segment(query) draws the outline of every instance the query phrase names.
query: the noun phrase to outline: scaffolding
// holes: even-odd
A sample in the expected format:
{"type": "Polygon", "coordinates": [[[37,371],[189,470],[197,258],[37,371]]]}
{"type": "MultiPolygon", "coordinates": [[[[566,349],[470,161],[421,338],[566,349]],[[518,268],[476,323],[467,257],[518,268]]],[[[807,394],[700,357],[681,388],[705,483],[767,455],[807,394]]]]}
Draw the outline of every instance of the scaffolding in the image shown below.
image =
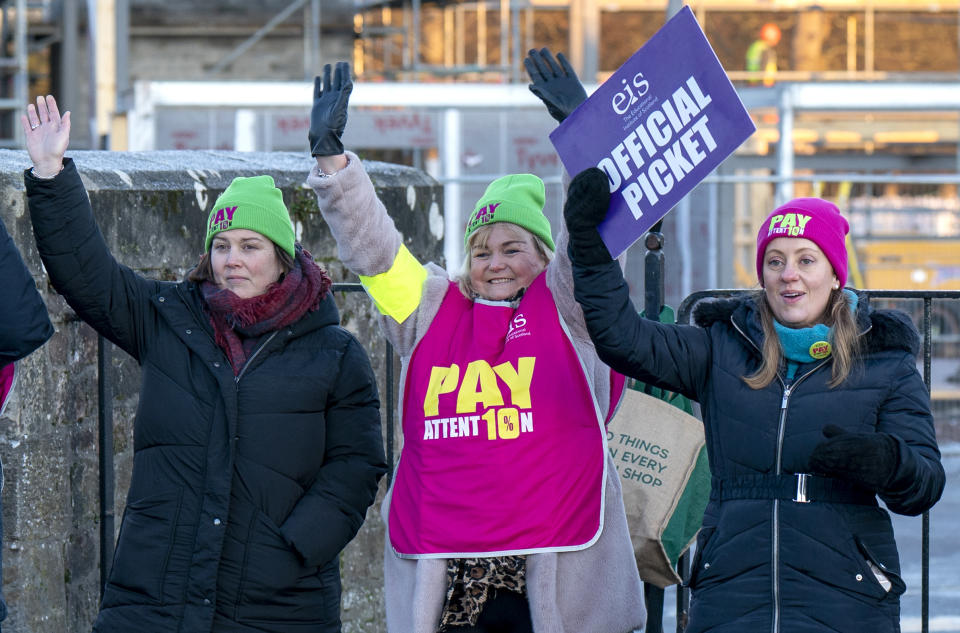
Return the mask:
{"type": "MultiPolygon", "coordinates": [[[[389,81],[440,81],[454,78],[467,81],[515,82],[524,80],[522,59],[527,50],[547,43],[566,53],[582,80],[600,83],[635,50],[631,43],[645,41],[662,21],[682,6],[681,0],[358,0],[356,4],[354,60],[358,73],[389,81]]],[[[960,31],[957,27],[958,0],[943,0],[932,4],[919,0],[822,0],[812,5],[781,0],[698,0],[689,2],[732,81],[754,82],[763,79],[763,72],[746,68],[744,54],[764,22],[778,23],[785,35],[777,47],[779,58],[788,62],[776,72],[775,81],[900,81],[905,80],[952,81],[960,72],[956,60],[960,46],[960,31]],[[894,53],[899,46],[912,46],[909,61],[894,53]]]]}
{"type": "MultiPolygon", "coordinates": [[[[83,98],[92,114],[89,118],[91,147],[119,149],[126,144],[122,121],[132,98],[129,67],[130,11],[136,0],[99,0],[95,3],[76,0],[0,0],[0,148],[21,148],[24,140],[19,118],[31,97],[30,90],[55,93],[61,106],[73,109],[84,106],[77,101],[83,98]],[[85,55],[91,67],[86,75],[81,70],[84,64],[80,55],[85,55]],[[87,94],[82,94],[81,86],[86,78],[87,94]],[[80,40],[85,28],[88,41],[80,40]]],[[[321,0],[291,0],[288,5],[213,66],[206,75],[211,79],[218,78],[257,42],[299,10],[304,10],[306,16],[303,41],[304,78],[311,78],[319,63],[321,0]]]]}
{"type": "Polygon", "coordinates": [[[397,80],[418,80],[425,76],[442,77],[456,76],[470,80],[492,80],[502,82],[524,81],[522,60],[528,50],[537,45],[534,28],[536,10],[561,10],[567,12],[569,22],[579,27],[569,29],[568,55],[582,77],[594,78],[598,71],[597,45],[599,11],[594,0],[554,0],[550,2],[533,2],[529,0],[502,0],[432,1],[358,1],[355,28],[357,36],[354,60],[358,73],[364,72],[368,60],[377,67],[370,70],[397,80]],[[427,36],[433,37],[429,44],[442,47],[443,63],[424,63],[422,53],[427,36]],[[425,29],[423,23],[426,9],[443,14],[438,29],[425,29]],[[491,26],[497,28],[499,47],[490,47],[489,34],[491,26]],[[466,45],[468,30],[475,45],[469,54],[466,45]]]}
{"type": "Polygon", "coordinates": [[[23,137],[18,115],[26,102],[28,79],[27,36],[27,0],[3,0],[0,4],[0,18],[2,22],[0,61],[0,125],[0,147],[9,148],[21,145],[23,137]]]}
{"type": "Polygon", "coordinates": [[[60,18],[64,7],[74,8],[76,3],[57,0],[0,0],[0,148],[17,148],[23,146],[23,135],[20,117],[30,97],[29,91],[34,77],[31,73],[30,56],[34,51],[46,49],[52,44],[61,42],[61,31],[50,28],[55,17],[60,18]]]}

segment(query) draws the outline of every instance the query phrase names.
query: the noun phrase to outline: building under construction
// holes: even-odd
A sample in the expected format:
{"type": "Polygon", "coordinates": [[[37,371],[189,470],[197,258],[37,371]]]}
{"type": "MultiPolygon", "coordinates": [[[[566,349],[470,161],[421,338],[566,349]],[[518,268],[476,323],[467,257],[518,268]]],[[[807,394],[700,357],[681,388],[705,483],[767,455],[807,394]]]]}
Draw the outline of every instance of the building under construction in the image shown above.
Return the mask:
{"type": "MultiPolygon", "coordinates": [[[[49,92],[74,113],[73,148],[304,150],[312,78],[326,62],[351,59],[357,79],[346,142],[369,156],[422,167],[447,186],[446,227],[456,234],[464,212],[491,178],[506,172],[527,171],[543,176],[549,185],[548,215],[559,218],[561,167],[547,136],[555,124],[527,89],[522,60],[528,50],[545,46],[567,54],[590,91],[640,47],[680,5],[666,0],[489,0],[483,1],[219,0],[197,3],[186,0],[1,0],[4,59],[0,60],[0,146],[19,147],[19,112],[33,95],[49,92]]],[[[702,0],[689,5],[757,125],[757,132],[690,199],[698,214],[683,208],[671,216],[674,256],[668,295],[674,302],[696,288],[751,285],[752,228],[776,197],[813,191],[887,218],[884,224],[859,225],[863,284],[877,287],[893,283],[942,288],[960,287],[960,262],[904,256],[898,270],[889,242],[902,224],[907,250],[952,253],[960,249],[918,247],[908,214],[955,201],[960,103],[958,2],[824,0],[816,3],[702,0]],[[749,70],[748,49],[761,38],[765,25],[777,29],[777,39],[769,44],[775,67],[749,70]],[[892,204],[904,209],[891,220],[882,212],[892,204]]],[[[956,227],[919,237],[954,240],[956,227]]],[[[454,239],[447,261],[460,257],[454,239]]]]}
{"type": "MultiPolygon", "coordinates": [[[[419,166],[442,184],[446,265],[455,268],[460,260],[464,218],[490,179],[505,173],[534,172],[548,183],[548,217],[560,223],[563,169],[548,136],[557,124],[528,89],[522,61],[530,47],[566,52],[589,91],[595,90],[680,7],[669,0],[497,0],[464,2],[321,0],[0,0],[0,147],[22,149],[19,116],[37,94],[51,93],[74,115],[70,150],[197,150],[165,153],[167,160],[210,165],[214,150],[295,152],[292,156],[260,155],[254,164],[309,162],[306,144],[313,79],[325,63],[349,59],[357,76],[344,143],[363,157],[419,166]]],[[[960,202],[957,191],[960,150],[960,1],[702,0],[689,4],[758,130],[663,220],[666,302],[674,307],[694,290],[754,286],[754,231],[762,216],[783,196],[813,194],[835,200],[851,222],[851,285],[874,289],[959,289],[960,278],[960,202]]],[[[97,529],[113,543],[113,507],[88,492],[115,469],[95,466],[96,447],[115,445],[100,455],[133,453],[131,425],[99,426],[91,420],[117,407],[117,420],[132,420],[137,380],[132,359],[102,354],[103,393],[94,403],[98,386],[88,361],[98,342],[50,290],[46,296],[59,304],[58,339],[47,346],[54,367],[31,377],[50,386],[52,419],[23,388],[23,426],[8,425],[3,446],[8,472],[5,507],[8,600],[15,608],[3,628],[34,633],[87,631],[98,607],[97,576],[97,529]]],[[[953,300],[897,304],[918,316],[931,308],[934,376],[957,376],[931,384],[941,440],[960,438],[960,313],[953,300]]],[[[40,270],[23,210],[20,172],[26,153],[3,150],[9,166],[8,214],[22,229],[25,256],[40,270]]],[[[384,631],[381,602],[366,602],[344,596],[344,631],[384,631]]],[[[946,548],[948,590],[933,609],[939,631],[956,621],[955,549],[946,548]]],[[[632,247],[627,274],[636,305],[644,304],[644,246],[632,247]]],[[[131,464],[124,460],[117,468],[119,486],[104,485],[104,499],[118,495],[131,464]]],[[[905,620],[920,612],[915,588],[903,601],[905,620]]],[[[378,558],[383,532],[363,543],[366,558],[378,558]]],[[[374,564],[348,574],[378,584],[374,564]]],[[[902,630],[926,630],[915,616],[902,630]]],[[[118,219],[129,210],[119,207],[104,214],[118,219]]]]}

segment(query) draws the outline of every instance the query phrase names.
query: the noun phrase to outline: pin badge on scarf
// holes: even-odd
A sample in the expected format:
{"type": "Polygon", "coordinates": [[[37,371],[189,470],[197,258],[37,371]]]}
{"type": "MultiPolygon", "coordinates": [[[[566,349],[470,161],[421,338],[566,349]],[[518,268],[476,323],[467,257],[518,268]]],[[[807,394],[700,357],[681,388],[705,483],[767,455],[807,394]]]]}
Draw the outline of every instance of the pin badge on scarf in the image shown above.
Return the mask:
{"type": "Polygon", "coordinates": [[[812,358],[819,360],[828,357],[832,351],[832,345],[827,341],[817,341],[810,346],[809,353],[812,358]]]}

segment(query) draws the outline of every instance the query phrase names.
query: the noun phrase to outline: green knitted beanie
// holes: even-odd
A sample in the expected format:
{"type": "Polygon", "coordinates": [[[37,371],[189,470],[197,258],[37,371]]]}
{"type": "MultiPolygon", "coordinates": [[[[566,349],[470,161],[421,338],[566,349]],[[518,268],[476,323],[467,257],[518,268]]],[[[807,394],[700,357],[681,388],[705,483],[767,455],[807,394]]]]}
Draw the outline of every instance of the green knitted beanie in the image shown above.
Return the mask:
{"type": "Polygon", "coordinates": [[[467,249],[469,238],[478,228],[497,222],[508,222],[523,227],[543,240],[550,250],[555,250],[549,221],[543,213],[545,198],[545,189],[543,181],[533,174],[513,174],[496,179],[487,188],[470,217],[464,237],[464,248],[467,249]]]}
{"type": "Polygon", "coordinates": [[[280,189],[276,188],[273,178],[267,174],[253,177],[237,177],[217,199],[208,219],[205,243],[205,250],[209,251],[213,237],[220,232],[233,229],[248,229],[259,233],[268,238],[292,257],[295,257],[295,242],[294,229],[280,189]]]}

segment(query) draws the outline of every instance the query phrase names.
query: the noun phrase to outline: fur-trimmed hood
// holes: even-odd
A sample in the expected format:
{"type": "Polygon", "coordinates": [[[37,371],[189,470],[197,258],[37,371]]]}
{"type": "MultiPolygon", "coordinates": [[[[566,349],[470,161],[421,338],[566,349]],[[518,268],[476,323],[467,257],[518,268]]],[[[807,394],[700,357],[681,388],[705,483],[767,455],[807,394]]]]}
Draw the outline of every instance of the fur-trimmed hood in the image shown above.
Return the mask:
{"type": "MultiPolygon", "coordinates": [[[[865,351],[869,353],[884,350],[902,350],[917,356],[920,350],[920,336],[909,315],[899,310],[886,309],[882,310],[872,310],[865,294],[857,293],[860,299],[857,310],[856,319],[862,335],[865,336],[865,351]]],[[[761,339],[756,303],[751,295],[732,298],[707,300],[697,303],[693,311],[693,322],[702,328],[708,328],[717,323],[727,323],[734,319],[758,343],[761,339]]]]}

